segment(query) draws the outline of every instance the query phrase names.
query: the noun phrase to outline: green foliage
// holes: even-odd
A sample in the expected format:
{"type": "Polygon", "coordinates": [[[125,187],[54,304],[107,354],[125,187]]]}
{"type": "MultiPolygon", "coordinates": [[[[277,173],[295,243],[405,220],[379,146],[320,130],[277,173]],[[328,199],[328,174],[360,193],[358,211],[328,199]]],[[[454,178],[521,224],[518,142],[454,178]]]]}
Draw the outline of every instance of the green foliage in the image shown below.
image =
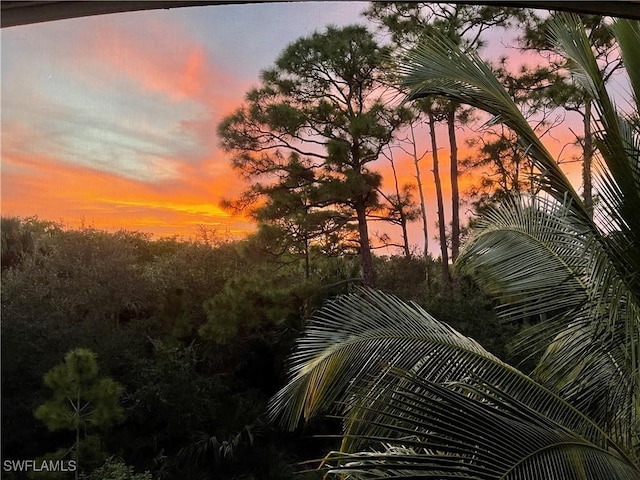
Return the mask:
{"type": "MultiPolygon", "coordinates": [[[[82,465],[78,466],[76,461],[76,468],[74,472],[78,471],[78,476],[82,479],[83,472],[91,469],[103,462],[105,455],[104,448],[100,438],[96,435],[87,435],[83,439],[79,446],[79,453],[78,457],[82,459],[82,465]]],[[[35,460],[38,463],[54,461],[53,462],[63,461],[67,469],[70,469],[70,459],[73,452],[73,448],[71,449],[63,447],[54,452],[40,456],[35,460]]],[[[35,471],[29,472],[28,477],[33,480],[43,479],[48,480],[61,480],[70,478],[70,473],[62,469],[51,471],[35,471]]]]}
{"type": "Polygon", "coordinates": [[[117,459],[113,457],[110,457],[105,460],[105,463],[88,475],[82,475],[79,477],[83,480],[152,480],[152,475],[148,472],[135,474],[133,467],[125,464],[121,459],[117,459]]]}
{"type": "Polygon", "coordinates": [[[217,343],[227,343],[231,340],[240,332],[260,331],[278,326],[282,327],[288,323],[298,320],[303,313],[304,303],[304,284],[291,285],[291,277],[281,275],[272,277],[269,285],[264,285],[264,276],[252,272],[252,274],[235,277],[226,285],[222,292],[205,302],[204,306],[209,321],[199,331],[200,335],[217,343]]]}
{"type": "Polygon", "coordinates": [[[34,458],[69,444],[73,441],[69,432],[61,431],[51,433],[33,414],[36,407],[50,398],[51,390],[43,384],[43,375],[59,363],[66,353],[80,345],[84,345],[97,353],[100,359],[101,371],[122,383],[122,375],[126,376],[134,359],[143,354],[145,342],[143,335],[128,328],[117,331],[107,329],[100,325],[79,323],[67,324],[60,326],[42,319],[32,319],[25,321],[7,318],[3,315],[1,338],[2,342],[2,430],[11,434],[2,436],[2,446],[3,458],[34,458]]]}
{"type": "Polygon", "coordinates": [[[405,303],[392,296],[368,290],[360,290],[327,303],[313,318],[292,357],[291,381],[271,401],[271,414],[289,428],[295,427],[301,415],[306,419],[331,406],[337,407],[344,418],[344,435],[340,452],[332,452],[325,460],[326,468],[334,474],[350,473],[357,478],[370,474],[385,476],[391,473],[419,478],[459,471],[469,472],[475,478],[496,478],[510,471],[519,471],[517,478],[538,478],[563,471],[563,478],[582,478],[585,469],[604,473],[607,478],[635,478],[637,468],[622,449],[593,420],[556,394],[498,359],[474,341],[435,319],[416,304],[405,303]],[[504,443],[495,440],[512,438],[504,443]]]}
{"type": "Polygon", "coordinates": [[[142,438],[148,433],[184,439],[202,422],[208,422],[217,416],[228,390],[218,377],[205,374],[204,370],[211,367],[196,346],[182,346],[155,341],[151,345],[151,355],[139,359],[130,366],[131,371],[127,379],[130,384],[130,392],[125,397],[124,402],[128,407],[132,425],[137,428],[142,438]],[[210,398],[208,403],[201,402],[203,398],[210,398]]]}
{"type": "Polygon", "coordinates": [[[414,46],[424,40],[437,31],[441,32],[464,50],[476,49],[484,44],[482,37],[483,32],[493,28],[508,28],[523,21],[529,17],[529,11],[519,8],[482,5],[450,4],[435,4],[428,2],[373,2],[365,14],[370,20],[378,23],[392,34],[392,39],[395,44],[404,47],[414,46]]]}
{"type": "Polygon", "coordinates": [[[16,218],[2,217],[0,228],[2,269],[18,264],[22,256],[26,252],[33,251],[33,240],[29,232],[26,232],[21,229],[21,224],[20,219],[16,218]]]}
{"type": "MultiPolygon", "coordinates": [[[[208,239],[207,243],[183,242],[171,238],[152,241],[144,236],[88,230],[70,231],[55,229],[46,234],[34,229],[37,248],[24,252],[17,263],[4,269],[2,304],[2,429],[12,434],[2,436],[2,457],[12,458],[68,458],[74,433],[60,428],[53,433],[32,415],[35,409],[50,399],[51,390],[41,379],[69,351],[81,345],[98,353],[102,371],[127,389],[120,399],[127,419],[106,430],[91,426],[87,418],[88,434],[80,439],[81,470],[87,475],[101,465],[108,454],[120,456],[138,471],[152,471],[155,478],[196,478],[206,475],[206,463],[194,466],[181,463],[178,452],[197,441],[195,433],[203,430],[221,443],[254,422],[266,409],[266,402],[284,376],[282,362],[295,336],[301,331],[304,313],[318,306],[327,295],[340,291],[347,283],[323,290],[316,283],[322,280],[330,284],[357,276],[357,262],[335,258],[325,260],[314,248],[313,282],[300,282],[305,270],[298,259],[289,255],[286,269],[252,241],[231,243],[208,239]],[[135,309],[125,309],[124,305],[95,303],[82,312],[68,308],[77,288],[98,289],[101,277],[122,264],[123,254],[116,246],[123,248],[129,265],[119,272],[118,281],[131,285],[140,281],[138,292],[145,292],[135,309]],[[240,325],[236,334],[228,337],[223,344],[200,337],[197,330],[208,323],[204,302],[227,295],[226,304],[245,312],[236,317],[240,325]],[[80,246],[86,262],[64,265],[74,245],[80,246]],[[114,311],[127,312],[126,319],[116,328],[110,320],[114,311]],[[263,286],[273,284],[273,290],[265,293],[263,286]],[[232,287],[247,283],[238,293],[232,287]],[[55,298],[43,293],[55,291],[55,298]],[[56,283],[62,276],[69,281],[56,283]],[[243,302],[252,308],[241,309],[243,302]]],[[[272,431],[241,455],[236,463],[225,466],[225,476],[240,472],[271,472],[271,476],[285,478],[295,469],[287,463],[298,461],[295,454],[278,453],[284,444],[293,452],[303,449],[315,456],[314,441],[291,441],[272,431]]],[[[69,416],[59,415],[61,408],[48,406],[57,427],[69,426],[69,416]]],[[[119,296],[121,302],[128,302],[128,296],[119,296]]]]}
{"type": "Polygon", "coordinates": [[[74,458],[78,469],[82,468],[79,460],[84,458],[81,451],[92,443],[87,441],[87,430],[103,429],[123,420],[124,412],[119,402],[123,392],[123,387],[112,379],[107,377],[98,378],[98,366],[95,353],[85,348],[76,348],[65,355],[64,362],[54,367],[44,375],[44,384],[52,390],[53,398],[40,405],[34,412],[35,417],[43,422],[50,431],[63,430],[75,430],[74,458]],[[83,439],[81,443],[81,431],[83,439]]]}
{"type": "Polygon", "coordinates": [[[157,254],[152,262],[144,267],[144,278],[153,285],[157,298],[156,308],[160,307],[157,315],[163,335],[178,337],[186,341],[192,338],[196,332],[207,320],[203,304],[208,298],[220,292],[229,278],[246,267],[248,261],[242,257],[237,244],[223,242],[217,245],[211,245],[193,242],[175,242],[168,253],[157,254]]]}
{"type": "MultiPolygon", "coordinates": [[[[23,256],[22,261],[3,272],[3,315],[8,319],[47,318],[62,323],[81,321],[101,321],[116,326],[139,313],[149,301],[149,285],[142,276],[141,264],[137,261],[141,253],[138,248],[140,240],[136,235],[123,232],[109,234],[89,228],[73,231],[47,228],[44,234],[35,237],[36,246],[31,254],[23,256]]],[[[22,228],[29,228],[29,224],[25,222],[22,228]]]]}
{"type": "Polygon", "coordinates": [[[438,319],[454,328],[464,335],[472,338],[499,358],[506,361],[515,360],[513,350],[510,344],[523,327],[517,323],[503,324],[495,311],[496,302],[473,281],[472,277],[459,274],[453,278],[453,285],[449,284],[433,272],[440,272],[441,268],[432,259],[395,257],[377,259],[378,282],[376,287],[385,292],[395,295],[404,300],[414,302],[438,319]]]}
{"type": "Polygon", "coordinates": [[[95,353],[87,349],[79,348],[69,352],[65,357],[64,362],[52,369],[44,375],[44,384],[52,390],[53,398],[36,409],[35,416],[46,424],[49,429],[53,431],[61,429],[77,429],[81,427],[106,427],[123,420],[123,410],[119,404],[119,400],[123,392],[122,386],[110,378],[98,378],[98,366],[95,353]]]}
{"type": "Polygon", "coordinates": [[[254,184],[251,195],[262,196],[267,200],[252,212],[259,225],[257,239],[262,240],[266,251],[277,257],[283,257],[285,262],[288,254],[296,255],[305,260],[306,268],[305,275],[308,279],[311,260],[311,249],[315,247],[327,250],[344,247],[346,243],[339,234],[350,230],[351,215],[349,210],[338,206],[328,207],[319,207],[324,204],[332,201],[323,180],[318,178],[312,163],[309,159],[302,160],[296,153],[291,153],[287,164],[281,168],[286,172],[279,180],[268,185],[254,184]]]}
{"type": "MultiPolygon", "coordinates": [[[[97,353],[102,371],[126,388],[120,402],[127,418],[107,429],[96,428],[80,441],[81,474],[92,479],[112,472],[149,471],[156,478],[201,478],[215,467],[219,476],[260,475],[264,478],[289,478],[304,467],[296,463],[336,447],[334,440],[310,438],[315,434],[334,435],[339,424],[320,420],[309,425],[303,438],[296,434],[284,434],[260,423],[269,398],[285,380],[284,360],[296,337],[303,331],[307,318],[329,297],[349,291],[360,279],[360,263],[355,255],[330,244],[311,246],[309,276],[305,276],[304,258],[290,253],[276,257],[270,253],[269,236],[240,242],[182,242],[175,239],[151,240],[143,236],[82,230],[78,232],[57,230],[34,235],[40,248],[24,253],[17,264],[5,269],[2,302],[2,428],[12,434],[2,436],[3,458],[68,458],[74,434],[64,429],[52,432],[33,416],[33,411],[50,398],[51,389],[42,383],[43,374],[55,368],[60,358],[80,344],[97,353]],[[111,242],[124,248],[131,264],[121,272],[121,283],[141,282],[142,300],[115,329],[103,304],[94,304],[89,312],[66,319],[47,311],[50,305],[65,305],[66,299],[74,298],[80,279],[98,278],[122,262],[122,252],[104,246],[111,242]],[[245,428],[252,432],[253,442],[239,441],[233,461],[215,462],[214,445],[224,450],[238,439],[247,438],[245,428]],[[87,263],[74,266],[82,270],[64,269],[64,258],[81,239],[87,263]],[[109,454],[123,458],[126,467],[118,463],[99,469],[109,454]],[[57,298],[44,297],[41,292],[55,286],[57,298]],[[201,452],[198,462],[187,460],[193,452],[201,452]],[[74,280],[56,284],[58,276],[74,280]],[[26,278],[35,273],[30,286],[26,278]],[[95,278],[82,272],[95,271],[95,278]],[[39,273],[36,265],[47,267],[39,273]],[[229,329],[220,334],[221,325],[229,329]]],[[[418,260],[375,258],[381,284],[407,298],[423,299],[424,263],[418,260]]],[[[466,304],[458,299],[442,304],[463,309],[466,304]]],[[[115,302],[107,311],[123,311],[115,302]]],[[[431,289],[440,284],[431,274],[431,289]]]]}

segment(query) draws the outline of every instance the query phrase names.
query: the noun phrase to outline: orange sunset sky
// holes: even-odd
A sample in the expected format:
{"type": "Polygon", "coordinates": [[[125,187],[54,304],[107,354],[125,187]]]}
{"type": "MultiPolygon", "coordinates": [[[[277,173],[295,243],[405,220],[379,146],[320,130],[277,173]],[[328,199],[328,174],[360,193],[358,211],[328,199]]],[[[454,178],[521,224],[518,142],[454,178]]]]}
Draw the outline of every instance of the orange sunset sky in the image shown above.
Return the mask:
{"type": "MultiPolygon", "coordinates": [[[[327,25],[366,24],[360,13],[367,5],[360,2],[305,2],[291,3],[214,6],[115,14],[6,28],[1,32],[2,58],[2,125],[1,204],[3,216],[36,216],[75,227],[83,223],[107,230],[127,229],[153,233],[153,238],[175,235],[185,238],[196,236],[199,225],[215,228],[224,235],[241,236],[254,229],[252,224],[219,208],[220,199],[236,197],[246,187],[230,169],[228,156],[219,149],[215,131],[220,120],[241,105],[245,92],[257,83],[260,70],[270,67],[286,45],[327,25]]],[[[534,60],[522,57],[513,47],[513,32],[492,31],[487,53],[494,59],[503,54],[510,55],[510,66],[534,60]]],[[[431,158],[428,154],[422,164],[431,232],[436,218],[431,158]]],[[[445,131],[439,131],[444,193],[449,196],[448,151],[445,131]]],[[[412,162],[398,150],[396,156],[401,183],[415,182],[412,162]]],[[[549,139],[549,150],[559,154],[571,137],[566,124],[549,139]]],[[[381,159],[376,167],[385,177],[385,188],[391,193],[392,181],[387,161],[381,159]]],[[[422,244],[418,222],[411,229],[411,244],[422,244]]],[[[461,159],[472,154],[463,141],[468,132],[460,131],[461,159]]],[[[426,131],[419,131],[420,149],[427,149],[426,131]]],[[[474,179],[461,177],[461,187],[464,191],[474,179]]],[[[565,148],[561,157],[568,159],[574,154],[565,148]]],[[[387,226],[388,233],[397,238],[400,233],[387,226]]],[[[374,233],[383,227],[373,222],[371,229],[374,233]]]]}

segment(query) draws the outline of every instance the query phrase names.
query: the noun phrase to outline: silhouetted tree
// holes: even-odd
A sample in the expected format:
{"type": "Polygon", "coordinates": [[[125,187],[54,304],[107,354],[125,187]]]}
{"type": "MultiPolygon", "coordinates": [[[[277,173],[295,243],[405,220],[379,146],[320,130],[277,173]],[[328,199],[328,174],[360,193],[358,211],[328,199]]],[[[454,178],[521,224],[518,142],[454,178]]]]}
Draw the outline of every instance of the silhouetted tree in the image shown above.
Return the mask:
{"type": "Polygon", "coordinates": [[[306,206],[307,210],[339,207],[349,214],[349,220],[357,224],[364,283],[372,284],[374,273],[367,221],[368,213],[378,205],[377,191],[382,177],[371,168],[371,163],[378,159],[381,151],[392,139],[395,128],[404,121],[403,110],[389,107],[384,99],[383,70],[387,61],[388,47],[380,47],[371,33],[361,26],[349,26],[341,28],[330,27],[324,32],[300,39],[287,47],[277,59],[274,67],[262,72],[261,86],[247,93],[246,104],[222,121],[218,129],[222,147],[227,151],[234,153],[233,166],[246,178],[259,184],[258,193],[266,190],[271,182],[290,176],[290,159],[281,152],[295,152],[304,158],[304,166],[316,183],[314,204],[306,206]]]}

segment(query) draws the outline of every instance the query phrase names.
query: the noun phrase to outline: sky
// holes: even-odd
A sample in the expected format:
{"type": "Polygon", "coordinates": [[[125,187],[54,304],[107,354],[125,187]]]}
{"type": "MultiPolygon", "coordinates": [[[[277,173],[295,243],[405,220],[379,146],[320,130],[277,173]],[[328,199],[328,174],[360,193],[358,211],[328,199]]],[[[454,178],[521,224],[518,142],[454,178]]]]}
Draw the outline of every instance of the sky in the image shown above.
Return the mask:
{"type": "MultiPolygon", "coordinates": [[[[246,187],[231,169],[229,156],[219,148],[215,130],[221,119],[241,106],[246,92],[258,84],[260,70],[270,67],[281,51],[290,43],[330,24],[339,26],[366,22],[360,14],[368,5],[363,2],[306,2],[196,7],[112,14],[1,29],[1,207],[3,216],[36,216],[75,228],[82,224],[108,230],[122,229],[152,233],[153,238],[176,235],[183,239],[195,237],[201,225],[233,238],[252,232],[254,225],[246,219],[220,209],[219,200],[236,198],[246,187]]],[[[515,55],[508,32],[495,32],[490,51],[496,57],[503,52],[515,55]]],[[[429,167],[423,166],[430,228],[436,220],[435,199],[429,167]]],[[[400,183],[414,182],[412,163],[398,155],[400,183]]],[[[442,177],[445,197],[450,193],[447,158],[448,151],[443,151],[442,177]]],[[[385,189],[391,190],[388,164],[382,159],[377,166],[386,178],[385,189]]],[[[419,224],[412,225],[410,243],[420,245],[421,234],[419,224]]],[[[461,157],[471,155],[460,134],[461,157]]],[[[465,190],[473,179],[462,177],[461,188],[465,190]]],[[[426,135],[423,131],[418,141],[426,148],[426,135]]],[[[370,231],[377,232],[381,227],[372,224],[370,231]]],[[[567,143],[559,140],[553,149],[567,143]]]]}

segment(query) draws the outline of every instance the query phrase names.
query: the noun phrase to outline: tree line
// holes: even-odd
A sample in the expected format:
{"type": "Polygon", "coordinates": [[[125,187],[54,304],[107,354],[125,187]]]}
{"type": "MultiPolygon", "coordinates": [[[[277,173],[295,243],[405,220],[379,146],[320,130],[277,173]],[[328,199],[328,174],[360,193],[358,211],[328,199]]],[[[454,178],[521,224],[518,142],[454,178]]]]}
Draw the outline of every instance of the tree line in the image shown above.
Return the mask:
{"type": "MultiPolygon", "coordinates": [[[[297,435],[279,431],[265,417],[268,400],[286,380],[285,360],[309,318],[326,300],[361,285],[359,260],[355,254],[330,255],[312,247],[310,271],[296,253],[275,256],[264,250],[264,239],[257,236],[232,242],[208,230],[196,240],[154,239],[141,232],[107,232],[87,226],[75,230],[41,219],[2,217],[0,229],[2,248],[2,459],[49,461],[77,460],[78,472],[59,473],[57,478],[126,479],[171,478],[287,478],[309,467],[297,464],[320,455],[325,449],[338,447],[333,441],[311,438],[316,434],[338,434],[340,423],[317,420],[297,435]]],[[[380,287],[421,303],[462,329],[481,338],[504,356],[512,330],[502,331],[491,309],[491,301],[466,280],[458,292],[450,292],[436,274],[426,281],[427,262],[419,258],[373,257],[380,287]]],[[[34,478],[57,477],[54,473],[37,472],[34,478]]],[[[3,472],[3,478],[23,478],[16,472],[3,472]]]]}

